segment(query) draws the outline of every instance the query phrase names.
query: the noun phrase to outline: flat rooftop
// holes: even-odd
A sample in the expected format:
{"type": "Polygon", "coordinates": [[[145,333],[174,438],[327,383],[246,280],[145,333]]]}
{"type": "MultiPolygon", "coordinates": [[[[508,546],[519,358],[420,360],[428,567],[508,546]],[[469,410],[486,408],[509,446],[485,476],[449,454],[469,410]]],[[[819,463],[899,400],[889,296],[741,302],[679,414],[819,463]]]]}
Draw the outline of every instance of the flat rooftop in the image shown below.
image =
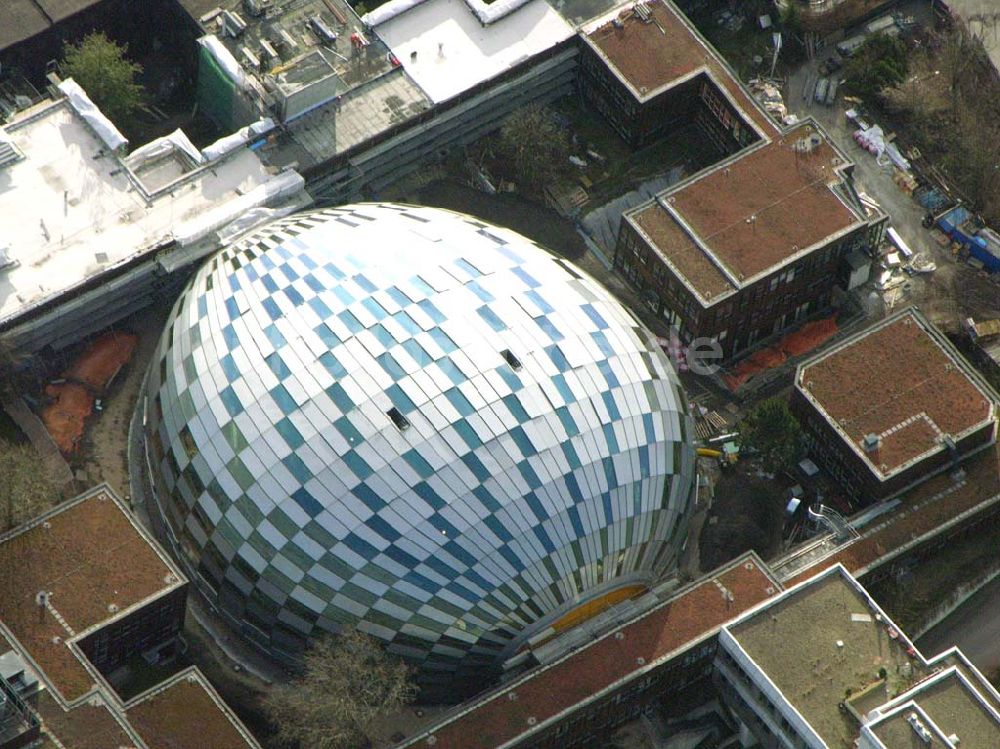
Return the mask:
{"type": "Polygon", "coordinates": [[[611,71],[628,87],[637,100],[646,101],[698,75],[709,76],[743,118],[765,137],[777,134],[778,126],[760,108],[743,87],[738,78],[673,3],[663,0],[653,0],[645,4],[651,13],[652,22],[646,23],[633,11],[638,2],[617,9],[586,24],[582,30],[584,40],[606,63],[611,71]]]}
{"type": "Polygon", "coordinates": [[[364,17],[413,79],[435,103],[446,101],[573,37],[576,31],[546,0],[530,0],[490,24],[483,24],[464,0],[421,0],[415,4],[408,0],[394,0],[364,17]]]}
{"type": "Polygon", "coordinates": [[[62,505],[0,539],[0,620],[25,649],[65,700],[70,701],[88,692],[96,682],[71,645],[77,635],[126,614],[134,607],[186,584],[178,569],[135,523],[120,502],[104,488],[62,505]],[[48,592],[48,608],[43,612],[35,598],[41,590],[48,592]]]}
{"type": "Polygon", "coordinates": [[[854,703],[860,716],[896,697],[929,673],[924,660],[908,641],[842,567],[835,567],[789,591],[726,629],[742,650],[763,672],[827,745],[831,747],[852,746],[860,730],[860,722],[852,712],[839,709],[848,689],[852,692],[847,704],[854,703]]]}
{"type": "Polygon", "coordinates": [[[98,677],[75,646],[76,641],[138,607],[187,584],[179,570],[137,524],[122,503],[105,487],[100,487],[62,505],[0,539],[0,619],[6,630],[0,633],[0,645],[13,649],[24,664],[43,680],[37,703],[45,746],[107,748],[141,746],[150,749],[259,749],[259,744],[225,704],[198,669],[190,666],[125,704],[103,679],[98,677]],[[43,614],[35,599],[41,589],[49,594],[49,605],[43,614]]]}
{"type": "Polygon", "coordinates": [[[951,668],[922,682],[898,700],[899,704],[892,710],[869,724],[870,730],[886,749],[944,749],[950,736],[956,736],[959,740],[953,743],[967,749],[995,749],[1000,743],[1000,715],[990,704],[992,688],[989,684],[971,681],[956,668],[951,668]],[[914,713],[931,735],[931,742],[923,742],[907,719],[914,713]]]}
{"type": "Polygon", "coordinates": [[[134,698],[123,706],[103,691],[94,692],[86,700],[67,709],[60,705],[50,693],[44,690],[39,693],[37,709],[43,723],[43,736],[51,742],[57,739],[63,747],[92,747],[96,749],[137,746],[141,739],[144,749],[259,749],[259,744],[223,702],[207,680],[195,667],[188,667],[152,689],[134,698]]]}
{"type": "Polygon", "coordinates": [[[662,193],[655,200],[627,214],[630,221],[646,235],[660,256],[674,268],[707,306],[758,278],[867,222],[860,209],[851,204],[843,187],[846,159],[813,123],[805,123],[770,141],[761,144],[662,193]]]}
{"type": "Polygon", "coordinates": [[[266,182],[271,175],[253,151],[241,148],[207,166],[198,167],[154,192],[147,192],[140,178],[128,170],[78,115],[65,99],[41,104],[22,113],[4,129],[22,158],[0,169],[0,223],[6,228],[0,242],[16,265],[0,271],[0,324],[46,301],[51,300],[119,264],[170,243],[173,229],[180,223],[200,216],[266,182]]]}
{"type": "Polygon", "coordinates": [[[254,738],[232,713],[198,669],[191,667],[182,671],[143,695],[139,696],[126,705],[126,719],[142,738],[149,749],[168,749],[209,747],[213,749],[246,749],[259,746],[254,738]]]}
{"type": "Polygon", "coordinates": [[[0,51],[48,30],[51,23],[34,0],[7,0],[0,5],[0,51]]]}
{"type": "Polygon", "coordinates": [[[563,712],[597,697],[606,689],[624,679],[639,675],[692,642],[712,634],[723,624],[777,593],[781,588],[754,554],[745,554],[633,620],[547,666],[540,667],[442,721],[402,745],[443,749],[493,749],[527,733],[543,728],[546,722],[563,712]],[[432,735],[435,743],[427,742],[432,735]]]}
{"type": "Polygon", "coordinates": [[[249,74],[270,79],[280,89],[292,92],[332,74],[336,80],[330,82],[339,93],[381,76],[393,69],[384,44],[367,34],[364,25],[346,0],[273,0],[261,16],[253,17],[242,0],[217,0],[206,5],[202,0],[181,0],[181,4],[198,23],[206,34],[214,34],[249,74]],[[223,11],[236,15],[247,25],[244,31],[234,38],[223,26],[223,11]],[[245,48],[262,63],[261,69],[252,69],[244,52],[245,48]],[[316,19],[337,38],[332,40],[323,36],[313,24],[316,19]],[[363,48],[355,47],[351,40],[352,34],[362,34],[368,44],[363,48]],[[273,59],[265,52],[264,42],[279,55],[273,59]]]}
{"type": "Polygon", "coordinates": [[[945,434],[956,440],[996,420],[996,404],[979,377],[952,345],[917,310],[905,309],[800,366],[796,378],[796,388],[816,407],[877,476],[883,479],[921,459],[947,448],[942,439],[945,434]],[[862,447],[863,439],[871,433],[880,437],[879,448],[867,453],[862,447]]]}
{"type": "Polygon", "coordinates": [[[374,136],[408,120],[430,108],[431,102],[402,69],[397,69],[343,95],[339,103],[330,103],[315,109],[287,124],[287,137],[279,137],[274,145],[267,144],[260,151],[270,164],[278,166],[298,165],[299,169],[306,170],[360,145],[374,136]]]}

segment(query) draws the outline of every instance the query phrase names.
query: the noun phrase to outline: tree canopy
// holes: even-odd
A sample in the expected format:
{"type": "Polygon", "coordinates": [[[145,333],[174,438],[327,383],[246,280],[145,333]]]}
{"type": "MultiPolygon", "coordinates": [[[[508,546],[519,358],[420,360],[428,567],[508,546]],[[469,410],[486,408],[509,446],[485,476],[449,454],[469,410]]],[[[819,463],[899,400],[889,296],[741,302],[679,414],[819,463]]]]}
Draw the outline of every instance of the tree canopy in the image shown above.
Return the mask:
{"type": "Polygon", "coordinates": [[[278,740],[286,745],[312,749],[351,749],[362,745],[371,738],[378,718],[411,702],[416,697],[416,689],[411,681],[411,669],[385,652],[380,643],[364,633],[353,630],[340,636],[323,638],[314,642],[304,655],[304,671],[300,678],[285,686],[276,687],[264,700],[265,713],[276,727],[278,740]]]}
{"type": "Polygon", "coordinates": [[[741,448],[758,454],[766,471],[774,473],[793,468],[802,453],[801,428],[785,400],[778,398],[772,398],[762,402],[748,412],[739,425],[740,434],[738,440],[741,448]]]}
{"type": "Polygon", "coordinates": [[[560,126],[554,113],[547,108],[528,107],[517,110],[504,122],[495,141],[494,148],[497,163],[495,168],[502,176],[515,182],[524,189],[533,190],[541,189],[545,184],[565,169],[570,152],[570,143],[565,129],[560,126]]]}
{"type": "Polygon", "coordinates": [[[134,113],[142,108],[145,94],[142,86],[136,82],[136,78],[142,71],[142,67],[126,58],[127,46],[116,44],[101,31],[86,35],[78,44],[66,44],[61,68],[62,77],[74,79],[108,118],[116,122],[121,122],[130,118],[134,113]]]}
{"type": "Polygon", "coordinates": [[[879,34],[869,38],[856,51],[845,67],[845,85],[855,94],[869,100],[874,98],[885,89],[897,85],[905,80],[909,68],[908,49],[905,43],[898,38],[884,34],[879,34]]]}

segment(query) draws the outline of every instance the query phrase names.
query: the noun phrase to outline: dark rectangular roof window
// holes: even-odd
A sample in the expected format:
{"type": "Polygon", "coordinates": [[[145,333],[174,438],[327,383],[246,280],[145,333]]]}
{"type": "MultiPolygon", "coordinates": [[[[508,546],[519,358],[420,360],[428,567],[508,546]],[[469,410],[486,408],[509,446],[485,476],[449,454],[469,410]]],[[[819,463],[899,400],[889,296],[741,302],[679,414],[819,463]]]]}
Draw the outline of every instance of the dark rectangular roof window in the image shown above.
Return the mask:
{"type": "Polygon", "coordinates": [[[509,349],[505,349],[500,352],[501,355],[513,370],[518,371],[522,368],[522,363],[509,349]]]}

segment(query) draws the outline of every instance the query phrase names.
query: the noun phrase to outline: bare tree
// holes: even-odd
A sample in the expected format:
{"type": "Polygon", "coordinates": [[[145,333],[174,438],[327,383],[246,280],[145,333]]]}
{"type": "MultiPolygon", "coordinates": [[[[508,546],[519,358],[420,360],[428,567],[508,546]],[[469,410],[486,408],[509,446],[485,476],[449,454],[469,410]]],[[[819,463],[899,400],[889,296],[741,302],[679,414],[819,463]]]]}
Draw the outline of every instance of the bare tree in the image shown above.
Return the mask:
{"type": "Polygon", "coordinates": [[[940,51],[940,60],[942,69],[947,78],[953,108],[957,103],[962,89],[974,67],[980,60],[983,49],[981,41],[971,33],[965,23],[960,21],[956,23],[950,32],[944,39],[940,51]]]}
{"type": "Polygon", "coordinates": [[[963,181],[967,190],[977,203],[976,207],[992,224],[1000,215],[1000,130],[991,114],[967,99],[962,99],[955,110],[955,143],[951,155],[954,162],[955,173],[963,175],[963,181]]]}
{"type": "Polygon", "coordinates": [[[37,383],[34,376],[34,370],[36,362],[33,356],[20,350],[9,336],[0,334],[0,400],[10,397],[19,397],[23,390],[28,389],[37,383]]]}
{"type": "Polygon", "coordinates": [[[379,641],[355,630],[338,637],[328,637],[317,640],[305,653],[303,675],[288,685],[275,688],[263,701],[264,712],[277,729],[277,738],[283,745],[312,749],[352,749],[363,745],[373,738],[376,719],[411,702],[416,697],[416,689],[411,681],[411,669],[385,652],[379,641]]]}
{"type": "Polygon", "coordinates": [[[50,508],[60,498],[40,466],[39,456],[31,445],[17,445],[0,440],[0,510],[3,514],[0,520],[0,532],[5,532],[35,517],[50,508]]]}
{"type": "Polygon", "coordinates": [[[494,147],[497,159],[495,168],[502,176],[517,183],[524,189],[537,190],[566,170],[567,160],[570,154],[570,143],[564,128],[560,126],[555,114],[547,108],[527,107],[514,111],[503,124],[495,140],[494,147]]]}

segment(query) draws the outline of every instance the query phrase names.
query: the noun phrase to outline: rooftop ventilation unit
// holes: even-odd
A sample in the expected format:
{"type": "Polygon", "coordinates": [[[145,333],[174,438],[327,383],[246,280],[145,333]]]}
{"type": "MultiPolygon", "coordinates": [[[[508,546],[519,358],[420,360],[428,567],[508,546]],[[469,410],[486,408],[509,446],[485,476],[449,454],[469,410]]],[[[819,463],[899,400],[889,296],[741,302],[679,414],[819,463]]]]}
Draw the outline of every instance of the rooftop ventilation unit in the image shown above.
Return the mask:
{"type": "Polygon", "coordinates": [[[822,143],[822,137],[815,133],[813,133],[796,141],[793,146],[794,150],[800,153],[810,153],[818,148],[822,143]]]}
{"type": "Polygon", "coordinates": [[[644,3],[637,3],[634,7],[634,11],[636,15],[643,23],[647,24],[652,21],[652,14],[648,6],[644,3]]]}
{"type": "Polygon", "coordinates": [[[10,252],[8,247],[4,245],[0,245],[0,271],[8,270],[16,266],[18,263],[15,259],[10,256],[10,252]]]}
{"type": "Polygon", "coordinates": [[[244,0],[244,8],[249,15],[253,17],[259,17],[265,14],[265,12],[273,7],[273,0],[244,0]]]}
{"type": "Polygon", "coordinates": [[[278,60],[279,56],[273,45],[267,39],[261,39],[260,42],[265,64],[269,64],[278,60]]]}
{"type": "Polygon", "coordinates": [[[314,16],[309,19],[309,25],[311,29],[322,42],[329,44],[335,43],[337,39],[337,34],[318,16],[314,16]]]}
{"type": "Polygon", "coordinates": [[[299,44],[286,29],[281,29],[278,34],[278,40],[279,46],[283,45],[290,55],[298,50],[299,44]]]}
{"type": "Polygon", "coordinates": [[[261,59],[256,55],[247,47],[243,46],[239,50],[244,61],[251,70],[258,71],[261,69],[261,59]]]}
{"type": "Polygon", "coordinates": [[[910,712],[906,718],[907,722],[911,727],[920,739],[922,742],[929,744],[932,739],[931,733],[921,721],[916,712],[910,712]]]}
{"type": "Polygon", "coordinates": [[[234,38],[238,37],[244,33],[247,28],[247,24],[238,14],[224,9],[221,17],[222,21],[222,29],[228,35],[234,38]]]}
{"type": "Polygon", "coordinates": [[[880,447],[881,437],[873,433],[870,433],[865,435],[862,441],[862,447],[866,453],[873,453],[880,447]]]}

